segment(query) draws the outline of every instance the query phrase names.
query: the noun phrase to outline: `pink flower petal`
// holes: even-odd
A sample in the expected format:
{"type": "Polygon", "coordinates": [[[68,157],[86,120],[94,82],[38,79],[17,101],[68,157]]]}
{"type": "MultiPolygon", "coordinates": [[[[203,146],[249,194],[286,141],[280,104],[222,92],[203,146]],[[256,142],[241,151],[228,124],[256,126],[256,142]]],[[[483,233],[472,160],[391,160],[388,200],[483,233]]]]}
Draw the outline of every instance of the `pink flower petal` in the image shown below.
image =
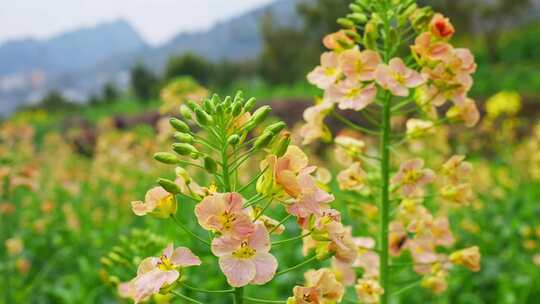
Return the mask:
{"type": "Polygon", "coordinates": [[[170,258],[171,262],[175,265],[177,265],[183,267],[192,266],[196,266],[201,264],[201,260],[197,256],[192,253],[190,249],[183,247],[179,247],[175,249],[170,258]]]}
{"type": "Polygon", "coordinates": [[[236,258],[231,254],[220,257],[219,262],[220,268],[226,277],[229,284],[233,287],[241,287],[246,285],[250,283],[255,277],[256,273],[256,269],[253,261],[249,260],[242,260],[236,258]]]}
{"type": "Polygon", "coordinates": [[[255,226],[255,230],[254,231],[249,237],[247,242],[249,247],[253,248],[258,252],[256,253],[264,252],[268,252],[270,249],[270,241],[268,232],[266,228],[263,224],[259,223],[258,222],[255,226]]]}
{"type": "Polygon", "coordinates": [[[275,257],[269,253],[266,253],[257,253],[254,257],[253,262],[255,266],[256,272],[256,276],[251,282],[252,284],[261,285],[266,283],[270,281],[273,277],[278,267],[278,263],[275,257]]]}
{"type": "Polygon", "coordinates": [[[149,258],[145,258],[139,265],[137,272],[137,276],[139,276],[151,271],[156,268],[157,264],[158,264],[159,258],[153,257],[147,257],[149,258]]]}
{"type": "Polygon", "coordinates": [[[230,254],[238,248],[241,244],[241,240],[235,239],[229,236],[221,236],[223,237],[216,238],[212,241],[211,248],[212,253],[217,256],[219,257],[230,254]]]}

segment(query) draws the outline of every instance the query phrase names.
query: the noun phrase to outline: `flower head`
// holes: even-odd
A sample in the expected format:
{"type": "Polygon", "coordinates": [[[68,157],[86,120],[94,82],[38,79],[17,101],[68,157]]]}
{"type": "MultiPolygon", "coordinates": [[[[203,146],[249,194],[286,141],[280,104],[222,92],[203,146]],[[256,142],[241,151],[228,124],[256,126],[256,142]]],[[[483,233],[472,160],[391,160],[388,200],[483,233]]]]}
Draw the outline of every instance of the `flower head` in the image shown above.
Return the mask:
{"type": "Polygon", "coordinates": [[[143,260],[140,264],[137,271],[137,276],[129,282],[121,283],[118,287],[119,294],[123,297],[131,298],[137,303],[146,299],[152,295],[158,293],[161,288],[167,287],[177,281],[180,276],[178,269],[185,267],[196,266],[201,264],[200,259],[191,252],[188,248],[180,247],[174,249],[171,243],[163,251],[161,257],[149,257],[143,260]]]}
{"type": "Polygon", "coordinates": [[[343,110],[350,109],[358,111],[363,109],[375,101],[377,90],[375,85],[373,82],[365,85],[357,82],[350,79],[346,79],[336,84],[330,86],[325,93],[325,99],[338,103],[338,108],[343,110]]]}
{"type": "Polygon", "coordinates": [[[204,198],[195,208],[195,214],[200,225],[205,229],[218,232],[224,235],[229,235],[235,238],[242,239],[254,231],[254,225],[248,213],[243,208],[244,200],[239,193],[215,193],[204,198]]]}
{"type": "Polygon", "coordinates": [[[176,201],[173,195],[161,187],[158,186],[151,189],[146,193],[144,202],[140,201],[135,201],[130,204],[134,213],[139,216],[143,216],[147,214],[151,214],[159,218],[166,218],[176,213],[177,205],[176,201]]]}
{"type": "Polygon", "coordinates": [[[293,298],[291,299],[291,303],[298,304],[326,304],[337,303],[342,300],[344,293],[344,287],[336,278],[335,274],[329,269],[323,268],[318,270],[310,270],[304,274],[306,282],[304,286],[295,286],[293,290],[293,298]]]}
{"type": "Polygon", "coordinates": [[[340,75],[341,75],[341,71],[339,67],[338,54],[334,52],[326,52],[321,55],[321,65],[316,67],[314,70],[307,75],[307,78],[310,83],[315,85],[321,89],[325,90],[331,85],[335,83],[340,75]]]}
{"type": "Polygon", "coordinates": [[[363,278],[358,280],[355,287],[357,295],[359,299],[362,303],[370,304],[374,304],[379,303],[381,294],[384,294],[384,289],[380,285],[377,279],[365,279],[363,278]]]}
{"type": "Polygon", "coordinates": [[[213,254],[219,257],[219,262],[220,268],[225,275],[229,284],[234,287],[241,287],[250,284],[262,285],[271,280],[275,273],[278,265],[276,258],[270,252],[270,241],[268,232],[262,223],[256,223],[253,233],[241,240],[225,236],[214,239],[211,247],[213,254]]]}
{"type": "Polygon", "coordinates": [[[303,139],[303,144],[308,144],[320,138],[324,140],[331,138],[330,132],[328,128],[324,123],[324,120],[333,108],[333,102],[325,100],[313,106],[306,109],[303,114],[303,117],[306,122],[306,124],[301,128],[300,133],[303,139]]]}
{"type": "Polygon", "coordinates": [[[339,188],[342,190],[361,191],[366,187],[366,181],[367,177],[365,173],[360,164],[360,163],[356,162],[349,167],[342,171],[337,175],[337,180],[339,184],[339,188]]]}
{"type": "Polygon", "coordinates": [[[365,142],[359,139],[346,135],[338,135],[335,139],[336,147],[335,152],[336,156],[336,160],[344,166],[348,166],[352,164],[361,160],[360,156],[365,148],[365,142]]]}
{"type": "Polygon", "coordinates": [[[425,81],[424,77],[419,73],[407,67],[401,59],[396,57],[390,60],[388,65],[380,64],[375,71],[375,79],[380,86],[390,91],[393,95],[405,97],[409,95],[409,88],[414,88],[424,83],[425,81]]]}
{"type": "Polygon", "coordinates": [[[377,67],[382,61],[380,56],[377,52],[370,50],[359,51],[357,47],[341,52],[339,59],[339,64],[344,74],[348,79],[356,81],[372,81],[375,77],[375,71],[377,67]]]}
{"type": "Polygon", "coordinates": [[[444,17],[441,13],[436,13],[433,17],[429,25],[429,26],[431,33],[437,37],[447,39],[451,37],[454,34],[455,30],[453,26],[450,22],[448,18],[444,17]]]}
{"type": "Polygon", "coordinates": [[[392,182],[394,184],[401,184],[403,191],[403,193],[407,198],[416,193],[417,188],[421,187],[433,181],[436,176],[432,170],[423,168],[425,162],[421,159],[413,159],[403,163],[400,167],[399,172],[393,177],[392,182]]]}
{"type": "Polygon", "coordinates": [[[450,256],[450,261],[454,264],[463,266],[467,268],[472,271],[477,272],[480,270],[480,257],[481,259],[479,248],[478,246],[471,247],[453,252],[450,256]]]}

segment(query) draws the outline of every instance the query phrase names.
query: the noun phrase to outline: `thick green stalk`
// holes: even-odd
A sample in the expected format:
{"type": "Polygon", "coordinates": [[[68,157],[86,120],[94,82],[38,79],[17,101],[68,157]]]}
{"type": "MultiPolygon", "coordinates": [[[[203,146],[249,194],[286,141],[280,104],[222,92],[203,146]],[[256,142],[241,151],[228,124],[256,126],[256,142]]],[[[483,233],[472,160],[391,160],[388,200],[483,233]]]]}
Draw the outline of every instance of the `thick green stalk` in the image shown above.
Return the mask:
{"type": "Polygon", "coordinates": [[[244,299],[243,294],[243,292],[244,288],[242,287],[238,288],[235,288],[234,293],[234,304],[242,304],[244,299]]]}
{"type": "Polygon", "coordinates": [[[380,267],[380,284],[384,289],[384,293],[381,298],[381,304],[387,304],[388,302],[390,290],[389,289],[389,249],[388,238],[389,214],[390,212],[389,207],[390,203],[389,196],[389,187],[390,179],[389,175],[390,167],[390,135],[391,131],[390,122],[390,107],[391,95],[387,93],[384,99],[382,118],[382,126],[380,134],[380,149],[382,158],[381,163],[381,175],[382,181],[381,198],[379,212],[380,216],[379,221],[380,267]]]}

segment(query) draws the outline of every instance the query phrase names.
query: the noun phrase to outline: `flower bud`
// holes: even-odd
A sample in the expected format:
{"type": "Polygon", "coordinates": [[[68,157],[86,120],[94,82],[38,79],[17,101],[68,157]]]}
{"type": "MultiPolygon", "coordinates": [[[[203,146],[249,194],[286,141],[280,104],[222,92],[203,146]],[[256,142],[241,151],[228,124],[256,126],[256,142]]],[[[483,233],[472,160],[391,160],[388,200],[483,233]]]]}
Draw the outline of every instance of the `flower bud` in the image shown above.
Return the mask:
{"type": "Polygon", "coordinates": [[[191,135],[187,133],[180,132],[176,132],[174,135],[174,137],[177,141],[181,143],[185,143],[192,144],[194,141],[194,137],[191,135]]]}
{"type": "Polygon", "coordinates": [[[256,98],[253,97],[249,99],[245,102],[243,109],[243,112],[250,112],[256,104],[256,98]]]}
{"type": "Polygon", "coordinates": [[[161,178],[160,177],[157,181],[160,186],[168,192],[174,195],[180,193],[181,191],[180,187],[173,181],[167,179],[161,178]]]}
{"type": "Polygon", "coordinates": [[[192,111],[185,105],[181,105],[180,108],[180,113],[185,119],[190,120],[192,119],[192,111]]]}
{"type": "MultiPolygon", "coordinates": [[[[207,99],[205,101],[204,99],[203,106],[204,110],[208,113],[214,113],[215,111],[215,105],[214,107],[213,102],[207,99]]],[[[214,96],[216,96],[215,94],[214,96]]]]}
{"type": "Polygon", "coordinates": [[[169,121],[170,125],[176,130],[180,132],[188,132],[190,128],[189,127],[186,123],[176,118],[171,118],[169,121]]]}
{"type": "Polygon", "coordinates": [[[275,156],[279,157],[283,156],[286,152],[291,141],[291,136],[290,132],[284,132],[284,133],[274,146],[272,150],[272,154],[277,155],[275,156]]]}
{"type": "Polygon", "coordinates": [[[257,125],[262,122],[266,119],[271,110],[271,107],[267,105],[259,108],[254,112],[250,120],[251,120],[257,125]]]}
{"type": "Polygon", "coordinates": [[[363,24],[367,22],[367,17],[365,14],[361,13],[355,13],[347,15],[348,19],[352,21],[357,24],[363,24]]]}
{"type": "Polygon", "coordinates": [[[180,155],[189,155],[193,153],[199,153],[199,151],[193,146],[189,144],[185,143],[174,143],[172,146],[173,150],[180,155]]]}
{"type": "Polygon", "coordinates": [[[188,186],[191,182],[191,178],[189,174],[184,168],[180,167],[176,167],[175,170],[175,172],[176,176],[181,177],[188,186]]]}
{"type": "Polygon", "coordinates": [[[241,102],[236,101],[232,104],[232,108],[231,112],[233,116],[237,116],[241,113],[242,109],[242,105],[241,102]]]}
{"type": "Polygon", "coordinates": [[[351,10],[356,13],[363,13],[364,11],[364,9],[360,6],[357,4],[352,3],[352,4],[349,5],[350,10],[351,10]]]}
{"type": "Polygon", "coordinates": [[[179,158],[175,155],[171,153],[165,152],[159,152],[154,154],[154,159],[162,163],[167,164],[175,164],[179,163],[179,158]]]}
{"type": "Polygon", "coordinates": [[[204,166],[205,169],[210,173],[215,173],[217,170],[217,165],[215,161],[209,156],[205,156],[203,160],[204,166]]]}
{"type": "Polygon", "coordinates": [[[264,132],[254,143],[253,147],[256,151],[265,147],[271,142],[275,135],[269,132],[264,132]]]}
{"type": "Polygon", "coordinates": [[[219,104],[221,104],[221,100],[218,94],[213,94],[210,101],[212,106],[215,107],[219,104]]]}
{"type": "Polygon", "coordinates": [[[375,49],[377,38],[378,40],[377,23],[372,20],[365,25],[363,42],[364,46],[368,49],[375,49]]]}
{"type": "Polygon", "coordinates": [[[223,107],[226,113],[230,112],[230,108],[232,103],[232,97],[228,96],[223,100],[223,107]]]}
{"type": "Polygon", "coordinates": [[[195,101],[189,100],[186,104],[189,109],[194,112],[197,110],[195,109],[200,109],[200,107],[195,101]]]}
{"type": "Polygon", "coordinates": [[[361,42],[362,38],[356,31],[352,30],[346,30],[344,31],[348,38],[357,42],[361,42]]]}
{"type": "Polygon", "coordinates": [[[264,132],[269,132],[273,134],[274,135],[276,135],[283,130],[286,126],[286,124],[282,121],[275,123],[267,127],[264,132]]]}
{"type": "Polygon", "coordinates": [[[242,91],[237,91],[237,92],[234,98],[234,102],[238,102],[242,103],[244,102],[243,93],[242,91]]]}
{"type": "Polygon", "coordinates": [[[206,126],[212,123],[213,121],[212,117],[207,113],[201,109],[199,108],[198,107],[195,111],[196,119],[198,123],[202,126],[206,126]]]}
{"type": "Polygon", "coordinates": [[[354,28],[355,26],[354,22],[346,18],[338,18],[337,21],[338,24],[347,29],[354,28]]]}
{"type": "Polygon", "coordinates": [[[239,143],[240,137],[236,134],[234,134],[230,136],[229,137],[227,141],[231,146],[235,146],[239,143]]]}

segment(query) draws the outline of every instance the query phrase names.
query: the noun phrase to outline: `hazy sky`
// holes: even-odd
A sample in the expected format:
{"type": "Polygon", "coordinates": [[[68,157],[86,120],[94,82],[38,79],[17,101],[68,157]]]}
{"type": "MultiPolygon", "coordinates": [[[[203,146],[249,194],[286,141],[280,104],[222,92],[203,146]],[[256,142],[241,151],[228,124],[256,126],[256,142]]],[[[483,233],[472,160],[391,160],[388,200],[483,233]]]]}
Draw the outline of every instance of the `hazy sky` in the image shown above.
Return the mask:
{"type": "Polygon", "coordinates": [[[6,40],[26,37],[45,38],[64,31],[85,26],[90,26],[100,22],[121,18],[128,20],[147,41],[153,44],[161,43],[180,31],[186,31],[206,28],[218,21],[223,20],[267,3],[273,0],[0,0],[0,43],[6,40]]]}

